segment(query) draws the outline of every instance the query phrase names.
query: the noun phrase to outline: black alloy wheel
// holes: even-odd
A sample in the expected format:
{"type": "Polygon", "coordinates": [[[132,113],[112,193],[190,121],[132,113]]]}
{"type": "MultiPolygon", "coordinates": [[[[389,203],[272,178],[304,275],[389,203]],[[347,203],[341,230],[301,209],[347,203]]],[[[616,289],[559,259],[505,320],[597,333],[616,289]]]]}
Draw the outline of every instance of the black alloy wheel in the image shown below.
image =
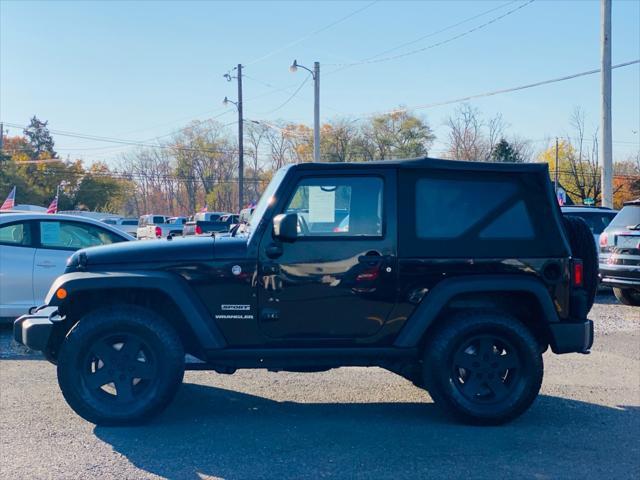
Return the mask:
{"type": "Polygon", "coordinates": [[[522,368],[521,362],[515,349],[506,339],[498,335],[481,335],[464,341],[455,353],[452,362],[453,367],[452,378],[454,384],[463,396],[473,402],[492,403],[501,402],[510,395],[519,380],[519,374],[522,368]]]}
{"type": "Polygon", "coordinates": [[[129,403],[141,398],[148,392],[158,380],[157,369],[157,361],[151,348],[146,344],[142,338],[133,333],[123,333],[108,336],[99,340],[90,347],[84,359],[82,369],[82,381],[86,387],[99,401],[121,403],[129,403]]]}

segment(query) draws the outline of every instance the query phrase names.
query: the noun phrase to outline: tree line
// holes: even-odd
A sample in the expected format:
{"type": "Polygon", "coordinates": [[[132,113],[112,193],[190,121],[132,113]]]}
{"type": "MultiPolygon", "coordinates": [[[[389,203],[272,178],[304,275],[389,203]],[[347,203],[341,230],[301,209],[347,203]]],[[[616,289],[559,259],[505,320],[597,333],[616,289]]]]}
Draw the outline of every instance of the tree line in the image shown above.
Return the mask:
{"type": "MultiPolygon", "coordinates": [[[[208,210],[238,211],[238,146],[236,138],[222,125],[214,120],[194,121],[154,147],[140,147],[123,154],[118,161],[110,165],[100,162],[87,166],[80,160],[60,159],[46,122],[33,117],[21,136],[7,137],[4,142],[0,172],[0,197],[16,184],[19,192],[19,203],[47,205],[59,184],[61,188],[59,203],[61,210],[82,209],[113,212],[135,216],[147,213],[163,213],[175,215],[188,215],[207,206],[208,210]]],[[[436,137],[433,129],[426,119],[403,109],[361,119],[338,118],[321,125],[321,160],[328,162],[360,162],[429,156],[436,137]]],[[[470,161],[515,162],[546,162],[550,167],[552,178],[555,170],[555,144],[550,138],[548,147],[536,151],[532,141],[510,134],[507,122],[499,115],[489,118],[470,105],[462,104],[445,122],[447,133],[444,152],[431,156],[470,161]]],[[[246,121],[244,141],[244,198],[255,203],[276,170],[288,164],[313,161],[313,131],[308,125],[285,122],[266,122],[246,121]]],[[[571,134],[560,137],[558,150],[560,183],[577,203],[590,198],[599,201],[600,181],[597,153],[597,131],[587,133],[584,111],[576,109],[570,119],[571,134]]],[[[640,154],[631,158],[619,159],[614,165],[614,200],[617,207],[625,200],[640,197],[640,154]]]]}

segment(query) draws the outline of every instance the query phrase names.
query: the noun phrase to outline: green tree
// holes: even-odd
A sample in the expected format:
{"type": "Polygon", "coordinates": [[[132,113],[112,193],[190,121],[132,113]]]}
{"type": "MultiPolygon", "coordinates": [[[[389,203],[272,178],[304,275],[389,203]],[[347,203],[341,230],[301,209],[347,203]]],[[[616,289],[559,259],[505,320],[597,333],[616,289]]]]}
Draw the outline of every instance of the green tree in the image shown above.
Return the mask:
{"type": "Polygon", "coordinates": [[[93,211],[120,211],[123,205],[125,193],[128,188],[127,181],[114,177],[106,165],[101,163],[95,163],[84,175],[77,188],[74,199],[75,208],[93,211]]]}
{"type": "Polygon", "coordinates": [[[57,154],[54,149],[54,142],[47,127],[49,121],[42,121],[33,115],[27,128],[25,128],[23,132],[29,143],[32,148],[32,159],[45,158],[56,158],[57,154]]]}
{"type": "Polygon", "coordinates": [[[495,162],[508,162],[519,163],[523,162],[523,160],[519,153],[512,146],[509,142],[503,138],[493,147],[491,154],[491,160],[495,162]]]}

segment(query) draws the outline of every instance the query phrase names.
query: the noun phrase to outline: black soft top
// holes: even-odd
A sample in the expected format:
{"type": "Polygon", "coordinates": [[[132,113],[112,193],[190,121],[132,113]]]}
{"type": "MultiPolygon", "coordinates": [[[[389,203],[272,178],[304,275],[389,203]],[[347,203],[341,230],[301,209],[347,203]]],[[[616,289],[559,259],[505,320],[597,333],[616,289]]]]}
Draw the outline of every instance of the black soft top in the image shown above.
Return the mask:
{"type": "Polygon", "coordinates": [[[359,162],[336,162],[314,163],[304,163],[293,165],[292,169],[311,170],[366,168],[428,169],[441,170],[473,171],[494,172],[523,173],[541,173],[548,174],[548,166],[543,163],[513,163],[481,162],[449,160],[424,157],[424,158],[359,162]]]}

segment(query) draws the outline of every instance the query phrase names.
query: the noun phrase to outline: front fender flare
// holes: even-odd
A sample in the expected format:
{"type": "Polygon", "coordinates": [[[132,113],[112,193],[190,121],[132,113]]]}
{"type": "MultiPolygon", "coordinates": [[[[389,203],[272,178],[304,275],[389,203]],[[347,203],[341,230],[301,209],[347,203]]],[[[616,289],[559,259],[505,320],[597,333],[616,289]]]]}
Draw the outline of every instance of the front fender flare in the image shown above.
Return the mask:
{"type": "Polygon", "coordinates": [[[491,276],[480,275],[472,277],[451,278],[440,282],[426,295],[407,321],[394,342],[394,346],[404,348],[417,346],[425,332],[452,299],[460,294],[484,292],[524,292],[534,295],[538,302],[547,322],[558,322],[559,318],[548,291],[540,281],[534,278],[517,275],[509,275],[491,276]]]}
{"type": "Polygon", "coordinates": [[[73,301],[74,294],[85,291],[119,288],[124,289],[144,289],[157,290],[168,296],[182,313],[195,335],[197,340],[204,349],[217,349],[226,347],[226,341],[206,308],[200,299],[188,285],[184,279],[173,273],[157,271],[142,271],[120,272],[95,271],[91,272],[75,272],[63,274],[54,281],[45,299],[45,303],[50,306],[60,306],[66,301],[73,301]],[[56,291],[62,287],[67,291],[67,298],[61,300],[56,295],[56,291]]]}

